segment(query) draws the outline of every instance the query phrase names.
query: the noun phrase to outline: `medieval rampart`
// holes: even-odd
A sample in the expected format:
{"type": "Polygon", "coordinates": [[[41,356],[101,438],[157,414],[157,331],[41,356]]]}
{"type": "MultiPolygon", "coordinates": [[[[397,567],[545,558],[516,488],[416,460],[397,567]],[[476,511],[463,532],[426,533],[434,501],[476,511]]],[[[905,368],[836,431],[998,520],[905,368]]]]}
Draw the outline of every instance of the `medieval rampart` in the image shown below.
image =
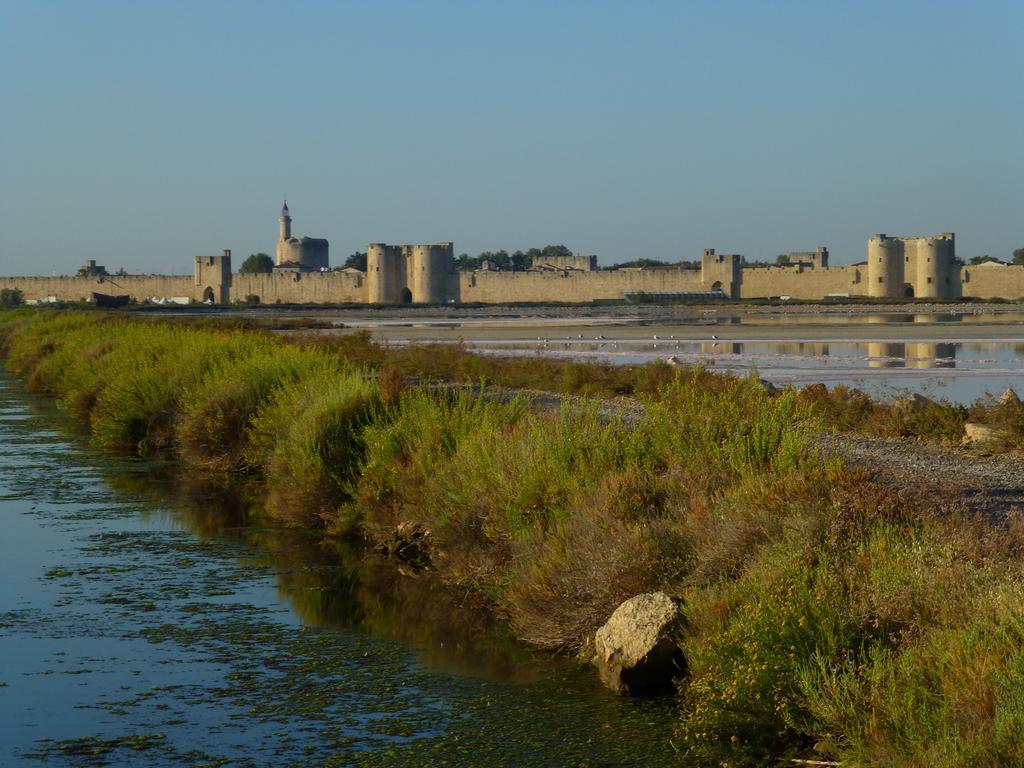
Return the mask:
{"type": "Polygon", "coordinates": [[[92,277],[72,277],[68,276],[54,277],[39,276],[29,277],[0,277],[0,289],[18,289],[26,300],[44,300],[51,295],[62,301],[87,301],[93,292],[110,295],[128,295],[140,301],[153,297],[185,297],[197,299],[194,276],[167,276],[132,275],[128,276],[92,277]]]}
{"type": "Polygon", "coordinates": [[[1024,266],[1008,265],[993,263],[966,266],[961,269],[961,278],[962,296],[967,297],[1016,299],[1024,297],[1024,266]]]}
{"type": "Polygon", "coordinates": [[[787,295],[797,299],[819,299],[831,294],[863,295],[867,293],[862,266],[850,266],[808,269],[801,265],[790,266],[747,268],[743,270],[741,298],[760,298],[787,295]]]}
{"type": "MultiPolygon", "coordinates": [[[[0,277],[0,288],[18,289],[28,301],[53,297],[67,301],[89,300],[91,294],[126,295],[141,302],[153,297],[185,297],[196,302],[225,303],[255,298],[261,303],[444,303],[585,302],[622,299],[630,294],[675,294],[719,292],[729,298],[765,298],[783,296],[811,300],[837,295],[895,298],[913,295],[924,298],[1024,298],[1024,267],[995,264],[957,267],[953,233],[922,237],[874,236],[868,243],[866,263],[840,267],[818,266],[827,262],[827,249],[797,254],[801,262],[783,266],[742,268],[742,256],[705,250],[699,269],[669,267],[608,270],[582,269],[553,269],[519,272],[489,271],[455,272],[452,243],[392,246],[372,243],[367,250],[367,271],[324,272],[277,268],[272,274],[232,274],[230,250],[216,256],[195,256],[193,276],[152,276],[0,277]]],[[[83,274],[96,270],[94,263],[83,268],[83,274]]]]}
{"type": "Polygon", "coordinates": [[[596,300],[621,299],[625,293],[668,293],[699,292],[707,290],[701,280],[701,271],[692,269],[621,269],[613,271],[584,272],[576,271],[554,272],[464,272],[459,275],[460,301],[470,303],[549,302],[586,302],[596,300]]]}
{"type": "Polygon", "coordinates": [[[353,272],[295,272],[291,273],[257,274],[235,274],[232,279],[231,296],[233,300],[244,300],[250,296],[258,296],[261,304],[340,303],[365,303],[367,299],[365,274],[353,272]]]}

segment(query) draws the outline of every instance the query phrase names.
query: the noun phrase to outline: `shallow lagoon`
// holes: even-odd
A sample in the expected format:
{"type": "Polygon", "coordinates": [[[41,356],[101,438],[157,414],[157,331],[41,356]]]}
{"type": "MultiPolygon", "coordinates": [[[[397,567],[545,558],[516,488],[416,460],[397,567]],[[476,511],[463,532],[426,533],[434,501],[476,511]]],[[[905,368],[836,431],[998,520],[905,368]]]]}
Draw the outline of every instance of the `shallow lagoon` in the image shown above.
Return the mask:
{"type": "Polygon", "coordinates": [[[762,379],[781,385],[801,386],[818,382],[856,386],[879,398],[895,397],[907,392],[918,392],[967,404],[987,395],[999,395],[1009,386],[1024,394],[1024,313],[984,310],[920,313],[893,311],[882,314],[824,309],[819,313],[732,313],[696,309],[682,316],[649,308],[641,315],[578,312],[571,316],[530,313],[518,317],[462,318],[452,315],[411,319],[352,316],[342,320],[346,328],[365,328],[380,340],[394,344],[431,342],[462,343],[469,349],[500,355],[541,355],[563,359],[592,360],[631,365],[660,360],[689,364],[699,362],[710,369],[743,375],[755,368],[762,379]]]}
{"type": "Polygon", "coordinates": [[[304,534],[260,526],[249,519],[247,497],[259,489],[203,485],[151,462],[96,456],[47,401],[29,398],[18,383],[0,378],[0,574],[5,582],[0,613],[0,765],[225,765],[238,766],[383,765],[651,765],[671,760],[672,702],[638,702],[617,698],[599,687],[590,671],[523,650],[473,611],[425,580],[397,575],[392,566],[304,534]]]}

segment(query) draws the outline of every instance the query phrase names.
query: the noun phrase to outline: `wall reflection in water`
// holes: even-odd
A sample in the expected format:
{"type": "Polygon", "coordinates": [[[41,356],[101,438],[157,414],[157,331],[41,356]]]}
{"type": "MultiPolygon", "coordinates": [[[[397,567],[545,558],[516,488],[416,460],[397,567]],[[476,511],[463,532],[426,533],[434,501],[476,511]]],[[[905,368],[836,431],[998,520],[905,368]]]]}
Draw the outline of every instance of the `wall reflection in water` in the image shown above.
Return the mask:
{"type": "Polygon", "coordinates": [[[769,348],[771,354],[799,359],[820,359],[825,363],[834,349],[840,358],[848,358],[851,351],[862,357],[867,357],[868,368],[912,368],[916,369],[955,368],[958,344],[935,342],[847,342],[840,344],[831,344],[827,342],[774,342],[770,344],[754,342],[700,342],[699,355],[709,358],[730,355],[740,356],[766,352],[765,347],[769,348]]]}

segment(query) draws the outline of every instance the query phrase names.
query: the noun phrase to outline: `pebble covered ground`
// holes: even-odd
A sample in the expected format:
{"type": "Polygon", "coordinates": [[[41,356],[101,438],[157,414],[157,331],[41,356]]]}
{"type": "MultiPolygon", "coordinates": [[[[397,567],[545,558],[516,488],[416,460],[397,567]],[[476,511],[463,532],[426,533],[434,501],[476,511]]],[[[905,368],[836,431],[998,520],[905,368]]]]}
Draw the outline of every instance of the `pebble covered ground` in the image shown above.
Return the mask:
{"type": "Polygon", "coordinates": [[[822,441],[825,448],[844,456],[851,464],[873,471],[878,479],[898,485],[913,485],[927,489],[961,494],[969,510],[985,515],[990,521],[997,522],[1016,508],[1024,510],[1024,458],[1018,453],[991,454],[982,449],[897,438],[880,438],[846,433],[823,436],[822,441]]]}

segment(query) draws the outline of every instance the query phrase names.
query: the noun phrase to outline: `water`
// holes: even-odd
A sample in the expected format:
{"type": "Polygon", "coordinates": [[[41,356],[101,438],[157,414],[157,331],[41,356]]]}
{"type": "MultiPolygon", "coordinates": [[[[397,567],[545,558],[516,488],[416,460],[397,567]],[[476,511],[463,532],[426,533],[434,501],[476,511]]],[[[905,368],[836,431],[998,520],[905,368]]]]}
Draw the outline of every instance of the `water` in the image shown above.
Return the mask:
{"type": "Polygon", "coordinates": [[[495,355],[531,355],[632,365],[658,360],[687,365],[699,362],[711,370],[743,375],[755,368],[761,378],[780,385],[800,386],[817,382],[853,386],[884,399],[915,392],[968,404],[988,395],[997,396],[1010,387],[1024,394],[1024,315],[1017,312],[978,311],[929,314],[897,312],[873,314],[823,310],[819,313],[732,314],[694,308],[681,318],[651,307],[638,316],[598,312],[558,316],[530,315],[481,318],[423,317],[417,319],[345,317],[346,328],[369,328],[377,338],[392,344],[434,342],[463,343],[468,349],[495,355]]]}
{"type": "Polygon", "coordinates": [[[299,532],[259,527],[248,520],[246,497],[259,489],[203,486],[154,463],[96,456],[48,402],[28,397],[17,383],[0,377],[0,576],[4,584],[0,605],[0,765],[232,766],[393,765],[653,765],[671,761],[672,702],[622,700],[600,688],[589,670],[532,654],[501,636],[500,629],[425,579],[399,576],[390,565],[299,532]]]}

